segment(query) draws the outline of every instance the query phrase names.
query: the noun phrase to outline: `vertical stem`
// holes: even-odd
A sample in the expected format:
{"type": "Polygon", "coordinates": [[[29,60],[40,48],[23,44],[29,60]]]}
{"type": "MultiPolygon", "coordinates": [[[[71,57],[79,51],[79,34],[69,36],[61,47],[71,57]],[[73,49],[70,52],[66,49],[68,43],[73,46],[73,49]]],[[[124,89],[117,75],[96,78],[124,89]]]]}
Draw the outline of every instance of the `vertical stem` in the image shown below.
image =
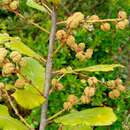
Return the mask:
{"type": "Polygon", "coordinates": [[[43,104],[41,112],[41,120],[39,130],[45,130],[45,129],[47,122],[47,117],[48,101],[49,91],[51,83],[52,71],[52,57],[54,45],[55,40],[56,28],[56,13],[54,7],[51,15],[52,24],[51,31],[49,39],[49,46],[47,62],[46,67],[45,80],[45,84],[44,95],[46,98],[46,102],[43,104]]]}

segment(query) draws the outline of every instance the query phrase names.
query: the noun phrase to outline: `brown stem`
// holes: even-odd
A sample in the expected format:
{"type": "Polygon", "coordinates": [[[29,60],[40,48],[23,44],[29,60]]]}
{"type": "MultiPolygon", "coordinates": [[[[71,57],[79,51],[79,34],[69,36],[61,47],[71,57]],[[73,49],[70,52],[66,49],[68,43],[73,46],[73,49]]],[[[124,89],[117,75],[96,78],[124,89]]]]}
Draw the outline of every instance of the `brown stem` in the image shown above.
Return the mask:
{"type": "Polygon", "coordinates": [[[54,7],[51,15],[52,23],[52,24],[50,36],[49,41],[49,46],[48,55],[46,67],[45,79],[45,83],[44,96],[46,98],[46,102],[43,104],[41,112],[41,120],[39,130],[45,130],[45,129],[47,122],[47,117],[46,113],[47,115],[48,101],[49,91],[51,83],[52,71],[52,57],[54,45],[55,40],[56,28],[56,13],[54,7]]]}

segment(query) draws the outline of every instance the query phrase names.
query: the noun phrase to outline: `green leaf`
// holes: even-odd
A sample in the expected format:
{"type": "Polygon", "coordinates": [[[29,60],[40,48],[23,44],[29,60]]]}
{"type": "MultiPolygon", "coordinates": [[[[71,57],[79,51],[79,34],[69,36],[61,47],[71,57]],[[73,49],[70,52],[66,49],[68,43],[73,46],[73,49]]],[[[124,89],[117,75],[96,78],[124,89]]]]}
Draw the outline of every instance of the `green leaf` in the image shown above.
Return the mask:
{"type": "Polygon", "coordinates": [[[5,130],[29,130],[25,125],[18,120],[11,117],[8,112],[8,108],[6,106],[2,105],[0,105],[0,129],[5,130]]]}
{"type": "Polygon", "coordinates": [[[32,8],[36,9],[42,12],[47,12],[47,10],[42,6],[35,2],[33,1],[35,0],[27,0],[27,4],[26,2],[27,6],[28,6],[32,8]]]}
{"type": "Polygon", "coordinates": [[[30,57],[23,57],[23,58],[25,61],[25,66],[21,67],[20,72],[19,78],[23,78],[24,76],[27,80],[31,81],[31,84],[26,84],[24,87],[24,89],[17,89],[13,95],[12,95],[15,99],[18,104],[27,109],[32,109],[41,105],[44,103],[45,99],[41,94],[42,92],[43,94],[44,88],[45,74],[45,70],[41,64],[36,60],[30,57]]]}
{"type": "Polygon", "coordinates": [[[45,99],[34,87],[28,84],[27,83],[24,89],[17,89],[14,94],[11,95],[15,98],[15,99],[18,104],[27,109],[32,109],[41,105],[44,103],[45,99]]]}
{"type": "Polygon", "coordinates": [[[105,64],[104,65],[100,64],[102,65],[97,65],[84,68],[77,69],[74,71],[78,72],[81,71],[94,72],[101,71],[105,72],[112,71],[115,69],[113,68],[119,67],[123,67],[121,68],[125,67],[119,64],[113,64],[109,65],[105,64]]]}
{"type": "Polygon", "coordinates": [[[80,125],[76,126],[64,126],[63,125],[62,130],[93,130],[93,128],[89,126],[83,125],[80,125]]]}
{"type": "Polygon", "coordinates": [[[29,80],[31,80],[32,84],[36,87],[42,92],[43,92],[44,83],[45,79],[45,68],[43,68],[43,67],[39,62],[32,58],[28,57],[24,57],[25,62],[26,62],[25,66],[20,69],[20,73],[24,76],[29,80]]]}
{"type": "Polygon", "coordinates": [[[54,121],[57,123],[60,123],[64,125],[68,125],[66,126],[70,125],[73,126],[80,125],[95,126],[101,126],[110,125],[114,122],[117,120],[115,119],[117,119],[115,114],[114,114],[112,109],[108,107],[96,107],[98,108],[94,108],[81,111],[77,112],[74,112],[58,118],[54,121]]]}
{"type": "Polygon", "coordinates": [[[9,41],[10,40],[10,36],[9,38],[8,34],[0,34],[0,44],[4,44],[4,43],[9,41]]]}
{"type": "Polygon", "coordinates": [[[40,60],[41,58],[41,56],[36,53],[22,42],[19,38],[15,38],[14,36],[14,38],[10,37],[10,42],[5,43],[5,46],[10,49],[13,50],[19,51],[20,53],[28,56],[33,57],[40,60]]]}

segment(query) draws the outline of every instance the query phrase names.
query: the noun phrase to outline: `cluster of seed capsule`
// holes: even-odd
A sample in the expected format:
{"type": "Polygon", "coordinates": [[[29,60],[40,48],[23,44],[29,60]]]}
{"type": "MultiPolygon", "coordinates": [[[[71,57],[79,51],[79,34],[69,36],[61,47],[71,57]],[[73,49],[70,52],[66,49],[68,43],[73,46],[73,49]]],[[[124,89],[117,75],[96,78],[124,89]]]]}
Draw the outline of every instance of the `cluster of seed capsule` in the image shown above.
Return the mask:
{"type": "Polygon", "coordinates": [[[89,77],[87,81],[88,82],[88,86],[84,89],[84,92],[80,99],[83,104],[89,104],[91,102],[91,98],[95,95],[96,91],[96,85],[98,82],[98,81],[96,77],[89,77]]]}
{"type": "Polygon", "coordinates": [[[78,103],[78,97],[74,95],[69,95],[66,102],[65,101],[63,106],[65,110],[69,110],[75,105],[78,103]]]}
{"type": "MultiPolygon", "coordinates": [[[[1,74],[3,77],[7,77],[11,75],[17,75],[19,72],[20,68],[26,65],[26,61],[25,60],[22,56],[18,51],[16,51],[9,52],[9,50],[5,49],[7,48],[1,47],[0,50],[0,62],[1,74]]],[[[15,85],[13,85],[17,88],[23,88],[25,84],[25,80],[23,79],[18,79],[15,81],[15,85]]],[[[5,86],[3,82],[0,82],[0,86],[1,84],[0,88],[2,88],[2,86],[5,86]]]]}
{"type": "MultiPolygon", "coordinates": [[[[75,13],[66,20],[66,30],[68,31],[62,30],[58,30],[56,34],[57,41],[58,39],[63,45],[65,44],[72,50],[76,52],[76,57],[82,61],[87,60],[85,59],[89,59],[91,58],[93,54],[93,50],[92,48],[86,49],[85,43],[76,43],[75,37],[73,35],[73,29],[77,28],[80,24],[81,25],[84,27],[87,25],[85,24],[90,25],[94,25],[92,24],[100,22],[101,24],[100,26],[101,30],[105,31],[109,31],[111,28],[111,26],[109,22],[103,22],[106,20],[102,21],[99,17],[100,16],[94,15],[93,15],[86,20],[85,19],[84,15],[80,12],[77,12],[75,13]]],[[[112,21],[115,25],[116,23],[116,29],[124,29],[127,25],[128,27],[129,22],[127,18],[127,15],[125,11],[119,11],[118,14],[117,18],[112,21]]],[[[110,21],[112,20],[107,20],[110,21]]]]}
{"type": "Polygon", "coordinates": [[[69,34],[63,30],[58,30],[60,31],[57,31],[56,35],[57,39],[61,41],[62,44],[65,44],[74,51],[76,52],[76,57],[82,61],[86,59],[90,59],[91,58],[93,53],[93,49],[91,48],[85,50],[85,43],[81,43],[77,44],[75,38],[72,34],[69,34]]]}
{"type": "Polygon", "coordinates": [[[115,80],[106,81],[108,82],[106,83],[108,87],[111,91],[108,93],[110,94],[108,94],[111,99],[115,99],[119,97],[123,91],[124,92],[126,89],[126,87],[122,84],[122,80],[118,78],[115,80]]]}
{"type": "Polygon", "coordinates": [[[17,0],[5,0],[1,1],[3,2],[3,7],[11,11],[16,11],[18,9],[19,1],[17,0]]]}
{"type": "Polygon", "coordinates": [[[128,27],[129,22],[127,18],[127,13],[124,11],[119,11],[116,19],[110,20],[112,19],[105,19],[107,20],[103,19],[105,20],[99,19],[101,18],[97,15],[93,15],[89,17],[86,20],[85,17],[81,12],[77,12],[75,13],[66,20],[66,28],[69,30],[71,30],[78,27],[80,25],[84,27],[86,25],[93,25],[95,23],[99,23],[97,22],[101,23],[100,25],[100,29],[104,31],[109,31],[111,28],[110,22],[112,22],[116,25],[116,29],[124,29],[127,25],[128,27]]]}
{"type": "Polygon", "coordinates": [[[63,84],[62,84],[56,79],[52,79],[52,86],[54,89],[59,91],[63,90],[64,87],[63,84]]]}

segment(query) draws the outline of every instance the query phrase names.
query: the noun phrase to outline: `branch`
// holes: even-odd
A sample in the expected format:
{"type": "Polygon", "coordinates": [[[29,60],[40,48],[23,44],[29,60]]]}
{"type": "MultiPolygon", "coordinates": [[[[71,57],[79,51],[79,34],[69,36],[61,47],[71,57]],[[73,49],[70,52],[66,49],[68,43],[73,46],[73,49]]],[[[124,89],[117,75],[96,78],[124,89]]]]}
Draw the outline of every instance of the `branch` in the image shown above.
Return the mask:
{"type": "Polygon", "coordinates": [[[47,114],[46,116],[47,112],[48,104],[48,99],[49,91],[51,83],[52,71],[52,57],[54,45],[55,40],[56,28],[56,13],[54,8],[51,15],[52,22],[52,26],[49,40],[49,44],[48,57],[46,67],[45,80],[45,84],[44,95],[46,98],[46,102],[43,104],[41,112],[41,120],[39,130],[45,130],[45,129],[47,122],[47,114]]]}
{"type": "Polygon", "coordinates": [[[36,27],[42,31],[48,34],[50,34],[50,32],[44,28],[40,26],[40,25],[36,23],[31,20],[26,20],[26,18],[21,14],[17,12],[14,12],[16,15],[17,16],[24,20],[25,20],[30,24],[36,27]]]}
{"type": "MultiPolygon", "coordinates": [[[[115,18],[113,19],[106,19],[92,20],[86,20],[82,22],[84,23],[97,23],[110,22],[117,22],[123,20],[119,18],[115,18]]],[[[56,25],[65,24],[66,24],[67,21],[61,21],[56,23],[58,24],[56,25]]]]}

